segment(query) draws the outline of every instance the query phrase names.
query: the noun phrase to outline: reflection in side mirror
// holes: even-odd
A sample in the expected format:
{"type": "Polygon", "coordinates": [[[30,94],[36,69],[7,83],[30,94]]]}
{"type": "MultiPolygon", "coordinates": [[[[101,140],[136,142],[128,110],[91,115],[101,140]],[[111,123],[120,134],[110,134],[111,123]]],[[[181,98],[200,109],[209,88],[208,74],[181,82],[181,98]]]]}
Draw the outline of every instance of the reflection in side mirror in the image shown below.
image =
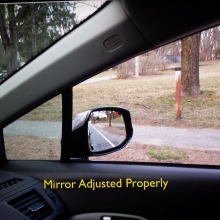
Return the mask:
{"type": "Polygon", "coordinates": [[[89,148],[91,152],[99,152],[114,148],[118,146],[125,140],[126,136],[126,132],[123,115],[116,111],[106,110],[102,110],[100,111],[94,111],[90,113],[90,116],[88,122],[88,142],[89,148]]]}
{"type": "Polygon", "coordinates": [[[75,158],[86,159],[91,156],[99,156],[108,154],[119,150],[126,146],[132,137],[133,131],[130,114],[128,110],[118,107],[99,107],[78,114],[73,118],[72,123],[72,127],[71,142],[69,151],[69,155],[71,159],[75,158]]]}

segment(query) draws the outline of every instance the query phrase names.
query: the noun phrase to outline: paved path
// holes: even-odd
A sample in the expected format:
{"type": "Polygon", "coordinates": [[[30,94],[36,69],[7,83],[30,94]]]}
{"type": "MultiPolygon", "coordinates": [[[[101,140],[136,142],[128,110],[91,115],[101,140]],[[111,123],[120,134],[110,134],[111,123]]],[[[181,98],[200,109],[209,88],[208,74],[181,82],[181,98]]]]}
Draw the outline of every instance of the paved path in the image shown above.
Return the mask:
{"type": "Polygon", "coordinates": [[[177,147],[190,148],[195,149],[193,148],[220,150],[220,129],[185,129],[169,127],[161,127],[139,126],[134,126],[134,134],[132,140],[133,142],[140,143],[144,143],[161,146],[170,146],[177,147]]]}
{"type": "Polygon", "coordinates": [[[34,121],[29,121],[17,120],[6,127],[3,131],[5,135],[16,136],[14,135],[23,136],[32,136],[44,138],[61,138],[62,124],[61,122],[54,122],[34,121]]]}
{"type": "MultiPolygon", "coordinates": [[[[161,127],[139,126],[133,126],[134,132],[133,137],[131,141],[133,143],[148,144],[160,146],[170,146],[188,148],[211,149],[216,150],[220,150],[220,129],[184,129],[169,127],[161,127]]],[[[23,121],[19,120],[7,126],[4,130],[4,135],[22,135],[26,136],[27,135],[46,138],[61,138],[61,122],[57,122],[23,121]]]]}

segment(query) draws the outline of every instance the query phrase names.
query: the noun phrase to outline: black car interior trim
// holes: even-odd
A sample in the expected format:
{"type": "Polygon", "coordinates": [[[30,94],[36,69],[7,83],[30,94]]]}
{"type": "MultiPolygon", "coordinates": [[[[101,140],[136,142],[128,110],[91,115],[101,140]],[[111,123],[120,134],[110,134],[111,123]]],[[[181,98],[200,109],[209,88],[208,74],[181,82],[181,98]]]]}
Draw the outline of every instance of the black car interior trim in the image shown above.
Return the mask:
{"type": "Polygon", "coordinates": [[[70,159],[70,147],[68,146],[71,146],[72,123],[72,119],[73,101],[73,96],[72,87],[62,93],[62,129],[61,148],[61,162],[68,162],[70,159]]]}
{"type": "Polygon", "coordinates": [[[91,179],[96,181],[111,180],[118,180],[121,178],[123,182],[123,188],[117,189],[109,188],[92,190],[87,188],[60,189],[53,189],[59,197],[64,203],[71,216],[78,213],[101,212],[106,212],[123,213],[141,216],[150,219],[162,219],[165,215],[166,219],[218,219],[216,214],[219,209],[219,203],[213,201],[213,195],[219,195],[220,191],[219,185],[220,179],[220,171],[219,166],[214,169],[204,166],[199,167],[195,166],[181,166],[158,164],[157,165],[141,163],[99,162],[89,161],[66,163],[61,163],[54,161],[9,161],[2,166],[1,170],[17,172],[40,180],[74,181],[78,182],[82,179],[88,181],[91,179]],[[130,178],[134,180],[160,180],[161,178],[169,182],[166,190],[159,188],[147,188],[145,191],[143,188],[133,187],[126,188],[125,183],[126,178],[130,178]],[[97,205],[97,201],[100,201],[102,205],[97,205]],[[117,194],[117,199],[114,195],[117,194]],[[205,212],[200,211],[205,209],[205,212]],[[183,206],[185,211],[183,213],[183,206]]]}

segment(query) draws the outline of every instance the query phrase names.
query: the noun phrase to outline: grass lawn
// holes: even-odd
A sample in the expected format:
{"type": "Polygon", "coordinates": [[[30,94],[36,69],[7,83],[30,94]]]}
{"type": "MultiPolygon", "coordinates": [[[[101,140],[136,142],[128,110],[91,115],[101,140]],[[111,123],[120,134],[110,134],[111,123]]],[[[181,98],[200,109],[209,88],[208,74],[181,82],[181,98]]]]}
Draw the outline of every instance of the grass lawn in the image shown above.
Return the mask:
{"type": "Polygon", "coordinates": [[[59,95],[55,97],[37,108],[36,108],[22,117],[21,116],[21,120],[29,120],[48,121],[61,121],[62,119],[62,99],[61,95],[59,95]]]}
{"type": "MultiPolygon", "coordinates": [[[[186,149],[182,149],[171,147],[170,148],[164,147],[165,148],[149,145],[144,145],[128,143],[130,144],[121,150],[111,154],[103,156],[97,157],[90,157],[90,160],[103,161],[127,161],[142,162],[165,163],[194,164],[220,165],[220,151],[211,151],[186,149]]],[[[7,159],[12,160],[60,160],[60,139],[52,139],[40,138],[29,136],[21,137],[23,136],[5,136],[7,159]]]]}
{"type": "MultiPolygon", "coordinates": [[[[175,81],[174,70],[165,71],[158,75],[144,76],[136,77],[124,80],[115,79],[87,84],[81,84],[73,88],[73,95],[74,99],[73,103],[74,111],[74,115],[85,110],[95,107],[106,106],[119,106],[128,109],[131,113],[133,124],[144,125],[167,126],[190,127],[201,127],[220,128],[220,61],[213,62],[202,62],[200,65],[200,84],[202,95],[198,97],[187,98],[183,98],[182,103],[182,119],[176,123],[175,116],[175,81]]],[[[56,97],[56,98],[46,103],[39,108],[39,110],[35,110],[23,117],[23,119],[34,120],[48,120],[48,121],[61,119],[61,97],[56,97]]],[[[108,71],[103,73],[105,75],[109,75],[108,71]]]]}
{"type": "Polygon", "coordinates": [[[157,147],[156,146],[148,148],[147,153],[153,158],[160,160],[166,160],[170,159],[179,160],[183,158],[188,158],[188,157],[185,151],[183,150],[172,147],[157,147]]]}
{"type": "Polygon", "coordinates": [[[93,78],[98,78],[102,77],[111,76],[111,74],[116,74],[116,71],[112,70],[112,72],[108,71],[105,71],[101,73],[94,76],[93,78]]]}

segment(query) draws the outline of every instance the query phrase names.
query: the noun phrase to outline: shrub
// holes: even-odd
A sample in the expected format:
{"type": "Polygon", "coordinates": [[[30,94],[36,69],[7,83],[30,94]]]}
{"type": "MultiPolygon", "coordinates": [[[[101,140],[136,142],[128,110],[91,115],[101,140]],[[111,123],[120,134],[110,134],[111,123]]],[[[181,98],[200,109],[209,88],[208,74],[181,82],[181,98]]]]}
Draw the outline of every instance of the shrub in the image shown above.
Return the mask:
{"type": "MultiPolygon", "coordinates": [[[[152,51],[150,52],[149,52],[139,56],[139,75],[151,75],[156,73],[159,71],[164,71],[168,62],[166,59],[161,57],[157,55],[156,51],[152,51]]],[[[126,79],[134,75],[135,75],[135,58],[133,58],[116,66],[115,68],[117,71],[117,78],[122,79],[126,79]]]]}

